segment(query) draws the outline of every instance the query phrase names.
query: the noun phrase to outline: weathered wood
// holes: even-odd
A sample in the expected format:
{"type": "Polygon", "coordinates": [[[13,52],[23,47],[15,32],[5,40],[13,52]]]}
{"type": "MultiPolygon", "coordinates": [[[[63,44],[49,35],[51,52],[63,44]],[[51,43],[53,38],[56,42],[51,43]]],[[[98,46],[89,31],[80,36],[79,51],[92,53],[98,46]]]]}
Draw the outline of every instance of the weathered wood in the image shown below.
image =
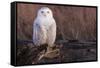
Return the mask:
{"type": "Polygon", "coordinates": [[[96,60],[97,56],[97,52],[96,47],[97,47],[96,43],[97,45],[96,41],[83,41],[69,40],[71,41],[67,40],[69,41],[65,40],[60,40],[55,42],[56,47],[54,47],[54,51],[52,51],[49,53],[47,53],[45,49],[46,49],[47,45],[35,46],[34,45],[32,41],[33,40],[18,40],[17,43],[18,47],[17,45],[17,61],[18,65],[23,64],[21,63],[26,64],[30,64],[45,63],[51,63],[66,62],[81,61],[85,61],[96,60]],[[58,54],[56,50],[60,50],[58,52],[58,54]]]}
{"type": "MultiPolygon", "coordinates": [[[[84,41],[70,40],[71,41],[65,40],[60,40],[54,43],[58,46],[62,45],[66,48],[79,49],[83,49],[88,48],[86,49],[95,48],[97,47],[96,44],[97,44],[95,40],[88,41],[84,41]]],[[[30,43],[34,45],[33,41],[31,40],[18,40],[17,43],[20,44],[29,44],[30,43]]]]}

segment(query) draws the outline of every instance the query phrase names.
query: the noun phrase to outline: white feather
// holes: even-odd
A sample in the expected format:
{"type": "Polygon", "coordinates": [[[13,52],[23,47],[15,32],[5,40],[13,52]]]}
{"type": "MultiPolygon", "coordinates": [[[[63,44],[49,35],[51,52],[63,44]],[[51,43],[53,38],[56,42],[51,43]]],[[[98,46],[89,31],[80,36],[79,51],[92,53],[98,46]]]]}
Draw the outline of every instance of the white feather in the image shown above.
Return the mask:
{"type": "Polygon", "coordinates": [[[53,17],[52,11],[48,8],[46,7],[42,7],[44,8],[41,8],[38,12],[37,16],[33,24],[33,41],[35,45],[49,44],[47,45],[52,46],[54,44],[56,37],[56,23],[53,17]],[[43,13],[40,12],[43,11],[43,13]],[[48,13],[47,14],[47,12],[48,12],[48,13]],[[45,15],[45,16],[44,17],[44,15],[45,15]]]}

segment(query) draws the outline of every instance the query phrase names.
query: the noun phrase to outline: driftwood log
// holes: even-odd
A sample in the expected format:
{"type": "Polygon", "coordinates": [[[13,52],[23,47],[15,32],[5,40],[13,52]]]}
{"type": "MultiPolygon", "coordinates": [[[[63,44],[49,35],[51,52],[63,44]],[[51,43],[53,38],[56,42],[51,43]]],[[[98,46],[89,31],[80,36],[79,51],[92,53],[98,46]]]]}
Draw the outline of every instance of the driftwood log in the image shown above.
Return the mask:
{"type": "Polygon", "coordinates": [[[55,45],[54,50],[55,52],[52,53],[52,52],[49,54],[42,54],[45,53],[45,50],[47,46],[45,45],[39,46],[35,46],[33,42],[31,41],[33,40],[17,40],[17,64],[20,65],[25,64],[23,65],[28,64],[35,64],[48,63],[52,63],[67,62],[72,62],[76,61],[77,62],[84,61],[88,61],[95,60],[93,61],[97,60],[97,44],[96,40],[81,41],[75,40],[60,40],[55,42],[55,45]],[[51,58],[52,56],[56,55],[57,53],[57,56],[53,58],[51,58]],[[58,52],[60,53],[58,54],[57,52],[58,52]],[[50,57],[50,58],[46,58],[49,57],[50,57]],[[59,51],[57,51],[55,50],[57,50],[59,51]],[[45,57],[46,56],[48,57],[45,57]]]}
{"type": "MultiPolygon", "coordinates": [[[[81,49],[88,48],[88,49],[92,48],[96,48],[96,46],[97,48],[96,43],[97,45],[96,40],[83,41],[73,40],[60,40],[54,43],[59,46],[59,44],[66,45],[65,47],[68,48],[77,49],[81,49]]],[[[17,43],[20,44],[29,44],[30,43],[34,45],[33,41],[31,40],[18,40],[17,43]]]]}

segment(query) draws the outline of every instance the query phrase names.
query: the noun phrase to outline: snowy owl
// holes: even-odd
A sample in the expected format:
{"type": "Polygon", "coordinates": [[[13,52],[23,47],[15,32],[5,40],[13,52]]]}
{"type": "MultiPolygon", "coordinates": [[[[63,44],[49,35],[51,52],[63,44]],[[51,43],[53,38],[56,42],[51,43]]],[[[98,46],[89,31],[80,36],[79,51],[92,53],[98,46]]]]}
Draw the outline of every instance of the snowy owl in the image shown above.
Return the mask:
{"type": "Polygon", "coordinates": [[[33,43],[38,46],[43,45],[41,44],[46,44],[50,47],[52,47],[54,44],[56,37],[56,23],[54,18],[53,15],[52,11],[47,7],[43,7],[38,10],[37,15],[34,21],[33,26],[33,43]]]}

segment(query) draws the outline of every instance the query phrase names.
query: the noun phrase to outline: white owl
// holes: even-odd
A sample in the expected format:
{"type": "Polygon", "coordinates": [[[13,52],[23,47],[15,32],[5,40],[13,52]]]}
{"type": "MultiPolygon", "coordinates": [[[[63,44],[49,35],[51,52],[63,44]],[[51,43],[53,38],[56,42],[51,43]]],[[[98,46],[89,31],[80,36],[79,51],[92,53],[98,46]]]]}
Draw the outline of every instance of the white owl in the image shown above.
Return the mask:
{"type": "Polygon", "coordinates": [[[54,18],[53,15],[52,11],[47,7],[43,7],[39,9],[37,13],[37,16],[34,21],[33,26],[33,42],[34,44],[39,46],[43,44],[48,44],[48,46],[52,47],[54,44],[56,37],[56,23],[54,18]]]}

